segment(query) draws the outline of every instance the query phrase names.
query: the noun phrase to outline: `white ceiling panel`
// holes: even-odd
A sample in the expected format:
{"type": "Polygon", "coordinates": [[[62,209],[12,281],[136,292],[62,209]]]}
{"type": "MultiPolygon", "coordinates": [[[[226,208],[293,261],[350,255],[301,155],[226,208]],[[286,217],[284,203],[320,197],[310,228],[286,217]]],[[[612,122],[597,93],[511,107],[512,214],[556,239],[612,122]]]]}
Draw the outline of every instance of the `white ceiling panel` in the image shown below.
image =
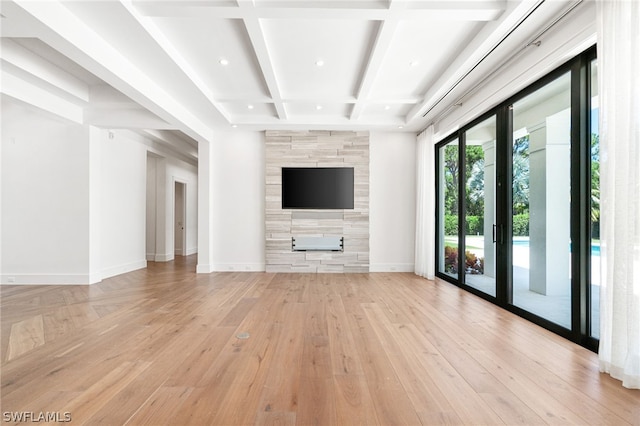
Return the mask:
{"type": "Polygon", "coordinates": [[[206,19],[194,17],[190,18],[158,18],[154,19],[160,29],[172,42],[182,55],[198,72],[200,77],[209,87],[216,98],[225,99],[242,97],[255,98],[270,96],[268,92],[243,21],[239,19],[206,19]]]}
{"type": "Polygon", "coordinates": [[[482,25],[476,22],[458,21],[423,21],[413,20],[399,22],[389,48],[394,55],[381,65],[378,75],[374,83],[370,97],[372,99],[415,96],[425,92],[429,84],[433,83],[453,60],[460,49],[475,35],[482,25]]]}
{"type": "Polygon", "coordinates": [[[224,102],[223,105],[231,117],[232,123],[239,122],[245,122],[266,117],[270,117],[272,118],[277,116],[275,108],[272,103],[252,103],[230,102],[224,102]]]}
{"type": "Polygon", "coordinates": [[[276,76],[283,98],[296,97],[337,96],[355,96],[379,23],[375,21],[333,20],[313,20],[305,19],[295,20],[267,19],[260,22],[276,76]],[[316,64],[320,59],[322,66],[316,64]]]}
{"type": "Polygon", "coordinates": [[[325,102],[311,103],[298,102],[296,103],[284,103],[289,117],[293,119],[304,117],[314,117],[314,119],[321,117],[331,119],[334,117],[347,117],[353,106],[351,104],[337,103],[329,103],[325,102]]]}
{"type": "Polygon", "coordinates": [[[400,104],[386,103],[370,103],[366,105],[365,104],[362,115],[364,119],[370,118],[381,117],[403,117],[409,112],[413,105],[412,103],[400,104]]]}

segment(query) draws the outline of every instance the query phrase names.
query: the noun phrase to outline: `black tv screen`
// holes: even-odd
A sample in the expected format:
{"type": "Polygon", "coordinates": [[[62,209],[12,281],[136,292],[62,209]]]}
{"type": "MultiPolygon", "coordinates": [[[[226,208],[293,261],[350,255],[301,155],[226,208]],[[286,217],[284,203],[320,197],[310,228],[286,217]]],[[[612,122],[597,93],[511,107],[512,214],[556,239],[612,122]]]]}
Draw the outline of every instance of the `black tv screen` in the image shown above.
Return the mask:
{"type": "Polygon", "coordinates": [[[354,169],[350,167],[320,167],[318,168],[282,168],[282,209],[354,209],[354,169]]]}

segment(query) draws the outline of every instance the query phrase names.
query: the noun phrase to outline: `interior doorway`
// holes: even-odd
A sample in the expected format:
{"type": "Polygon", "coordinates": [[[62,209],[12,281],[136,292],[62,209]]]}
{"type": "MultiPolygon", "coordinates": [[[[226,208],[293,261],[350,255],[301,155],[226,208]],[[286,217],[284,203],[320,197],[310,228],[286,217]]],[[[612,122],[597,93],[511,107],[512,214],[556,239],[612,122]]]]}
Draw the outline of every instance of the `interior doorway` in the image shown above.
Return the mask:
{"type": "Polygon", "coordinates": [[[186,256],[186,184],[181,182],[175,181],[174,184],[174,251],[175,255],[182,256],[186,256]]]}

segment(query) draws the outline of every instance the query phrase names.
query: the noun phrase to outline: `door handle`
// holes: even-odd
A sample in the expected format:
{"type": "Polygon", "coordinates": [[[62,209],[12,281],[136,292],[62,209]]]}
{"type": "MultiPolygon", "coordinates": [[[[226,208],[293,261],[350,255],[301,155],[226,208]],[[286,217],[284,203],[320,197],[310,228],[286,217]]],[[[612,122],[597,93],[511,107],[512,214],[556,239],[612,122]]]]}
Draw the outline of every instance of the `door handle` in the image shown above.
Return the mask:
{"type": "Polygon", "coordinates": [[[493,224],[493,235],[492,237],[493,243],[497,243],[497,236],[499,233],[500,244],[503,244],[504,240],[503,235],[504,237],[503,226],[504,225],[499,225],[493,224]]]}

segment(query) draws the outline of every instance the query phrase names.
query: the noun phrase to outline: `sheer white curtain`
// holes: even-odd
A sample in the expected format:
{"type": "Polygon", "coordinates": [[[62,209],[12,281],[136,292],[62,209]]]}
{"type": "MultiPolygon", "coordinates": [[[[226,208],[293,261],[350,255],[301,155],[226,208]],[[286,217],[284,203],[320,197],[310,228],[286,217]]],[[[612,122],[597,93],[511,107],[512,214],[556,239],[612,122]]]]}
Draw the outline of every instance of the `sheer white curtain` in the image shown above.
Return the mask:
{"type": "Polygon", "coordinates": [[[416,229],[415,252],[415,274],[433,280],[435,273],[435,188],[435,160],[433,135],[434,129],[433,125],[418,135],[416,153],[417,160],[416,167],[417,190],[416,199],[416,229]]]}
{"type": "Polygon", "coordinates": [[[600,340],[599,357],[601,370],[622,381],[623,386],[630,388],[640,388],[640,3],[636,0],[598,0],[597,7],[600,128],[601,180],[601,243],[602,277],[600,301],[600,340]]]}

